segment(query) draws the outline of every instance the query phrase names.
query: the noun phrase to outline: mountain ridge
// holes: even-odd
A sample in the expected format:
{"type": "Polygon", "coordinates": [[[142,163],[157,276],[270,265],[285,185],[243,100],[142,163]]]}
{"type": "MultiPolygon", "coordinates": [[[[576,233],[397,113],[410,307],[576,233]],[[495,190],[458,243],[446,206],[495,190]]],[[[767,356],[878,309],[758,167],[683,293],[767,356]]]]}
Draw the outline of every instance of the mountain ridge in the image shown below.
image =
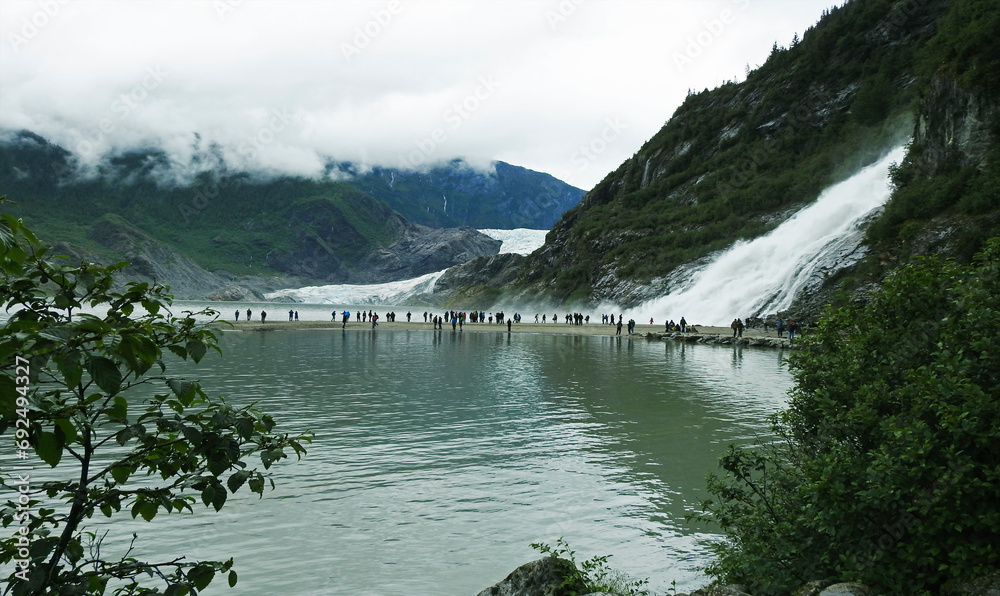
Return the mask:
{"type": "MultiPolygon", "coordinates": [[[[29,223],[42,237],[61,244],[73,255],[86,255],[108,262],[131,258],[140,261],[127,273],[147,280],[152,272],[167,276],[182,297],[206,297],[210,289],[238,278],[254,287],[257,294],[275,289],[271,283],[249,283],[249,278],[278,278],[304,285],[336,283],[376,283],[417,276],[498,252],[500,243],[468,226],[438,228],[411,221],[388,205],[345,181],[333,179],[315,180],[296,177],[256,178],[249,173],[214,170],[201,173],[188,184],[164,184],[160,178],[170,159],[160,151],[139,151],[113,156],[91,178],[76,178],[72,154],[30,131],[20,131],[0,144],[0,186],[14,204],[6,207],[29,223]],[[155,254],[172,263],[183,259],[203,271],[154,266],[155,254]],[[205,281],[210,272],[220,272],[214,284],[205,281]],[[106,233],[113,220],[114,234],[106,233]],[[180,276],[170,280],[170,271],[180,276]]],[[[535,208],[534,199],[557,187],[563,199],[576,201],[570,187],[547,175],[500,163],[496,167],[518,179],[511,184],[456,163],[450,169],[463,172],[449,177],[447,167],[439,171],[442,187],[466,186],[465,199],[491,208],[494,215],[483,220],[498,227],[517,227],[524,219],[501,217],[517,188],[524,192],[518,205],[542,211],[552,206],[551,200],[535,208]],[[502,191],[476,198],[475,188],[492,188],[502,191]]],[[[424,191],[434,184],[434,172],[420,174],[424,191]]],[[[397,190],[392,196],[397,205],[413,194],[397,190]]]]}
{"type": "Polygon", "coordinates": [[[907,158],[893,176],[894,192],[882,213],[869,224],[865,242],[871,254],[854,268],[828,275],[821,292],[801,299],[797,315],[809,319],[840,295],[858,295],[911,255],[940,251],[968,260],[990,235],[998,234],[996,187],[996,143],[1000,122],[996,106],[1000,55],[994,33],[1000,25],[995,4],[987,0],[851,1],[829,11],[790,48],[774,47],[768,61],[741,81],[690,95],[663,127],[634,154],[595,186],[551,231],[544,246],[519,266],[517,280],[503,289],[496,300],[524,304],[575,304],[585,307],[607,302],[627,308],[672,290],[672,278],[681,268],[707,259],[740,240],[749,240],[768,233],[823,190],[876,160],[881,153],[915,135],[907,158]],[[950,214],[962,216],[939,235],[959,240],[933,239],[940,217],[950,214]],[[922,166],[926,146],[943,166],[935,170],[922,166]],[[934,84],[958,91],[938,95],[938,107],[933,106],[934,84]],[[979,140],[959,146],[952,141],[970,136],[979,140]],[[922,247],[907,238],[925,238],[922,247]],[[936,120],[929,116],[936,111],[946,115],[936,120]]]}

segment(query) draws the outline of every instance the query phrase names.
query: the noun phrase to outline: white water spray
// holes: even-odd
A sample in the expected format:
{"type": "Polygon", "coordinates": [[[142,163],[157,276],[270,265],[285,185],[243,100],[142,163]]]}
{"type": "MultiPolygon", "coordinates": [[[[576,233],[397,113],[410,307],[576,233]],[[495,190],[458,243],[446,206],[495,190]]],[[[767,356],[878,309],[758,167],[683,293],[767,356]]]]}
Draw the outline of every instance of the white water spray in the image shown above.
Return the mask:
{"type": "Polygon", "coordinates": [[[646,316],[678,320],[683,316],[691,323],[705,325],[728,325],[734,318],[775,313],[788,308],[797,294],[818,271],[835,270],[843,266],[841,255],[857,244],[862,233],[861,224],[869,214],[884,204],[889,197],[888,173],[890,164],[903,160],[906,147],[898,147],[876,163],[861,170],[850,178],[824,190],[815,202],[801,210],[767,235],[748,241],[739,241],[701,268],[695,270],[676,292],[643,304],[633,310],[646,316]]]}

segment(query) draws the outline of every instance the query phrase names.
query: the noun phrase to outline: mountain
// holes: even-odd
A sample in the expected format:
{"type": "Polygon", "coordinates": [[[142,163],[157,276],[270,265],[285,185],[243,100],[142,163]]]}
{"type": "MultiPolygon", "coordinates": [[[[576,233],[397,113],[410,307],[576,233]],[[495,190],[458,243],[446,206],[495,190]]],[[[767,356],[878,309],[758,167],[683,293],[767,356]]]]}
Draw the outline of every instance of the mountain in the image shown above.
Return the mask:
{"type": "Polygon", "coordinates": [[[459,162],[421,174],[379,169],[354,176],[354,182],[290,177],[266,178],[220,169],[200,173],[191,183],[178,183],[163,174],[172,168],[168,156],[156,150],[135,151],[111,157],[96,172],[81,177],[70,152],[29,131],[19,131],[0,142],[0,189],[15,204],[6,206],[44,238],[60,244],[66,252],[109,262],[124,259],[135,262],[129,272],[137,278],[171,282],[180,297],[202,297],[234,283],[248,287],[226,295],[254,295],[283,286],[337,283],[375,283],[415,277],[499,252],[500,243],[461,222],[509,228],[555,219],[559,213],[549,211],[573,205],[583,193],[549,176],[498,162],[491,173],[476,172],[459,162]],[[454,210],[436,212],[423,204],[423,193],[445,191],[452,195],[454,210]],[[386,203],[359,189],[365,185],[410,213],[428,215],[417,221],[404,216],[386,203]],[[166,265],[184,262],[180,269],[166,265]],[[378,182],[388,175],[388,186],[378,182]]]}
{"type": "Polygon", "coordinates": [[[673,272],[702,261],[740,240],[751,240],[774,229],[825,189],[879,158],[888,148],[912,139],[906,159],[891,170],[895,191],[881,214],[869,225],[866,240],[870,255],[851,270],[830,275],[808,309],[812,313],[840,292],[858,293],[911,255],[944,252],[966,260],[1000,230],[997,140],[1000,129],[1000,49],[995,33],[1000,27],[996,0],[853,0],[823,13],[821,20],[786,49],[775,44],[766,63],[748,74],[746,80],[691,94],[656,135],[606,177],[554,226],[544,245],[519,266],[517,281],[503,289],[499,301],[595,304],[606,300],[627,307],[669,292],[673,272]]]}
{"type": "Polygon", "coordinates": [[[384,202],[411,221],[434,227],[460,227],[509,229],[520,228],[549,230],[564,212],[576,206],[584,194],[583,190],[567,184],[549,175],[499,161],[493,162],[490,171],[485,172],[475,169],[463,160],[455,160],[420,172],[378,167],[362,171],[354,164],[346,163],[331,164],[329,169],[353,186],[384,202]]]}

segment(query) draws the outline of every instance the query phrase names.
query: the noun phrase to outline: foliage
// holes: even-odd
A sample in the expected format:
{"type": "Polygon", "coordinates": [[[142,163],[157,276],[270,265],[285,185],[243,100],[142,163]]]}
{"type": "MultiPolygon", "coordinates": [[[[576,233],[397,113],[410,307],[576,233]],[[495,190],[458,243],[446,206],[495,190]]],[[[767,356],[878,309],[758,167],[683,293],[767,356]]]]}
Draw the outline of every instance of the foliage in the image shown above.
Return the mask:
{"type": "Polygon", "coordinates": [[[644,588],[648,583],[648,579],[636,580],[628,578],[621,573],[609,567],[608,560],[611,555],[596,556],[578,563],[575,558],[576,554],[561,536],[554,547],[544,543],[531,543],[531,547],[543,554],[547,554],[563,563],[564,578],[561,588],[565,596],[602,592],[617,594],[624,596],[645,596],[650,593],[644,588]]]}
{"type": "Polygon", "coordinates": [[[916,84],[917,54],[934,34],[933,24],[948,10],[947,0],[930,0],[902,5],[895,0],[852,1],[831,10],[791,48],[776,47],[766,63],[749,72],[745,81],[690,94],[665,125],[633,156],[591,190],[578,208],[566,213],[552,232],[553,249],[534,254],[523,269],[518,292],[548,292],[558,301],[586,295],[610,272],[620,278],[643,282],[666,276],[674,269],[732,245],[737,240],[754,238],[774,229],[785,214],[814,200],[825,187],[844,179],[863,166],[873,163],[887,147],[902,142],[913,130],[912,112],[921,89],[916,84]]]}
{"type": "Polygon", "coordinates": [[[994,539],[1000,534],[1000,508],[996,499],[1000,484],[1000,314],[1000,239],[994,238],[970,266],[935,258],[921,259],[893,275],[866,305],[855,304],[827,313],[789,360],[796,381],[788,409],[772,419],[776,440],[759,442],[754,449],[731,448],[720,462],[724,475],[710,477],[704,519],[719,524],[728,538],[717,546],[718,559],[708,570],[725,581],[744,583],[753,594],[786,594],[807,581],[824,578],[864,582],[882,594],[914,594],[926,589],[935,592],[950,578],[975,578],[1000,567],[1000,552],[994,539]]]}
{"type": "Polygon", "coordinates": [[[422,172],[376,169],[364,172],[342,163],[329,177],[316,180],[291,176],[263,178],[226,170],[222,163],[190,180],[177,181],[168,154],[153,149],[113,156],[88,177],[82,175],[71,153],[28,131],[20,131],[0,144],[0,185],[20,200],[11,212],[24,219],[40,237],[73,244],[101,257],[114,255],[95,238],[95,227],[106,214],[115,214],[144,234],[165,243],[210,271],[223,269],[236,274],[259,275],[277,271],[326,279],[329,271],[311,271],[302,264],[312,259],[344,265],[349,269],[378,246],[387,246],[400,239],[402,219],[435,227],[468,225],[483,228],[541,227],[539,220],[551,225],[566,207],[576,204],[583,192],[548,175],[497,162],[495,176],[456,163],[422,172]]]}
{"type": "Polygon", "coordinates": [[[3,527],[15,530],[13,536],[2,540],[1,564],[15,564],[4,594],[165,594],[173,596],[199,592],[219,573],[227,573],[230,586],[238,580],[231,561],[193,561],[181,556],[153,563],[132,557],[133,543],[116,561],[107,554],[113,547],[87,528],[87,520],[99,513],[110,518],[123,511],[148,521],[164,512],[193,512],[197,499],[217,511],[225,505],[228,493],[245,487],[261,496],[271,475],[254,467],[251,458],[258,458],[265,471],[292,451],[300,458],[310,437],[275,434],[273,418],[252,406],[237,407],[205,393],[198,382],[165,374],[169,355],[198,362],[211,350],[218,350],[216,332],[195,317],[214,317],[212,310],[175,317],[168,311],[172,300],[164,286],[132,283],[122,292],[113,290],[113,276],[128,263],[102,267],[91,264],[70,265],[51,256],[22,222],[5,213],[0,214],[0,295],[10,318],[0,330],[0,431],[5,442],[15,443],[23,459],[37,458],[57,470],[40,481],[34,472],[25,484],[15,471],[4,476],[3,486],[16,492],[0,509],[3,527]],[[107,312],[99,315],[78,312],[87,307],[107,312]],[[27,502],[18,499],[18,490],[27,488],[27,502]],[[156,392],[144,401],[141,395],[156,392]]]}

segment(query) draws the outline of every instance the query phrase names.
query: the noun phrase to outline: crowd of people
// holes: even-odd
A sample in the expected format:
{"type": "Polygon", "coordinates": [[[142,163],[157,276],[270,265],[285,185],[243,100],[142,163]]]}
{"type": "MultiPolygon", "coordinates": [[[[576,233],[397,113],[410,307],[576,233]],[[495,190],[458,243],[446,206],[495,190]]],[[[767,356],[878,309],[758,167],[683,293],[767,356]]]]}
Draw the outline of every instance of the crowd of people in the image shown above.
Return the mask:
{"type": "MultiPolygon", "coordinates": [[[[445,324],[450,324],[453,330],[460,330],[467,324],[507,325],[509,331],[513,325],[523,322],[520,312],[509,316],[502,311],[490,312],[476,310],[468,312],[449,310],[440,315],[426,310],[422,314],[423,322],[432,324],[434,329],[443,329],[445,324]]],[[[801,325],[795,321],[783,320],[773,316],[763,317],[734,318],[730,325],[734,338],[742,337],[744,330],[761,328],[766,334],[773,328],[779,337],[787,336],[792,341],[801,330],[801,325]]],[[[561,314],[553,313],[550,319],[547,313],[534,315],[534,324],[564,324],[577,326],[591,324],[591,315],[578,312],[561,314]]],[[[388,311],[383,316],[372,310],[358,310],[353,315],[355,322],[370,323],[373,329],[381,322],[396,322],[397,314],[393,311],[388,311]]],[[[615,315],[601,313],[600,318],[601,324],[614,326],[619,336],[624,326],[629,334],[634,333],[636,322],[632,319],[624,323],[622,314],[615,315]]],[[[678,323],[671,319],[665,321],[664,332],[697,333],[696,329],[682,316],[678,323]]],[[[344,329],[352,319],[352,312],[333,310],[330,319],[336,322],[339,315],[344,329]]],[[[287,321],[299,321],[299,311],[289,308],[287,321]]],[[[247,307],[244,321],[253,321],[253,311],[247,307]]],[[[262,309],[259,314],[261,323],[266,323],[267,313],[262,309]]],[[[413,314],[409,311],[405,315],[406,322],[412,322],[413,314]]],[[[236,310],[234,319],[239,322],[242,311],[236,310]]],[[[649,319],[650,326],[654,324],[654,318],[649,319]]]]}

